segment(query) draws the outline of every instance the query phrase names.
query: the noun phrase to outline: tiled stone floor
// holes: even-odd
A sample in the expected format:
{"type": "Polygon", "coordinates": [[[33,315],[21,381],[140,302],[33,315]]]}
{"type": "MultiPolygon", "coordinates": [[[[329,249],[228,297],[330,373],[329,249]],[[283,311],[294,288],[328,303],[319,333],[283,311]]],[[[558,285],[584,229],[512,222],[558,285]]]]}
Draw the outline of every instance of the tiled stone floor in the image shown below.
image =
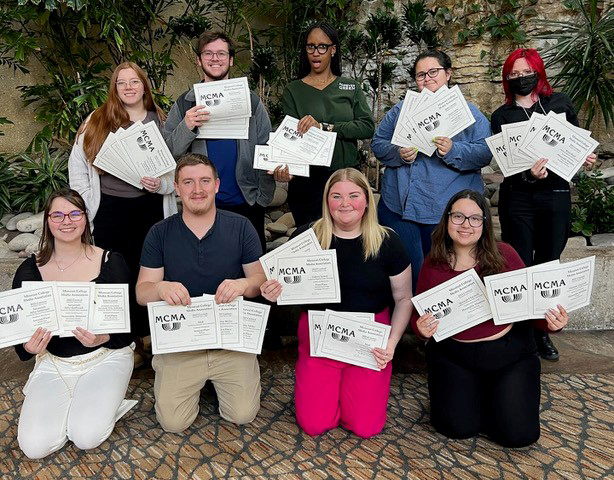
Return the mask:
{"type": "Polygon", "coordinates": [[[153,411],[152,372],[147,368],[136,371],[127,396],[140,400],[136,408],[118,422],[112,436],[98,448],[88,452],[78,451],[70,444],[59,452],[39,462],[26,460],[16,444],[17,421],[22,399],[21,389],[32,364],[20,364],[10,348],[0,352],[0,478],[59,478],[193,479],[216,478],[341,478],[542,479],[614,478],[614,348],[614,332],[564,332],[555,338],[563,358],[558,363],[544,364],[542,399],[542,436],[534,446],[516,450],[502,449],[484,437],[460,441],[449,440],[436,433],[428,423],[428,398],[421,351],[416,342],[407,338],[397,353],[386,427],[378,437],[363,441],[342,428],[313,439],[301,432],[294,419],[293,394],[293,364],[296,353],[296,338],[284,337],[285,349],[264,353],[261,359],[263,391],[261,412],[252,424],[238,428],[218,418],[208,391],[201,398],[201,413],[192,427],[182,435],[165,433],[157,425],[153,411]]]}

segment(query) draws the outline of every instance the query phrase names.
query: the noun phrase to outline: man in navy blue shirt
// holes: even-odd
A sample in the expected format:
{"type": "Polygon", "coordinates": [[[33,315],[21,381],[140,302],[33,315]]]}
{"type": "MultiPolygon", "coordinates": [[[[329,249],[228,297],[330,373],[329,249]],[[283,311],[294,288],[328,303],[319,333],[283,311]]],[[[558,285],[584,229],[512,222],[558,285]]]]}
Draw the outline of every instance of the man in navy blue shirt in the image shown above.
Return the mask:
{"type": "MultiPolygon", "coordinates": [[[[240,215],[216,209],[215,197],[220,185],[216,168],[205,155],[186,154],[178,162],[175,175],[175,189],[183,204],[183,211],[155,224],[146,237],[141,258],[141,267],[136,289],[137,300],[142,305],[162,299],[172,305],[189,305],[190,298],[210,294],[215,295],[216,303],[230,303],[239,296],[252,297],[259,295],[259,287],[266,280],[258,259],[262,253],[257,233],[249,221],[240,215]]],[[[236,424],[250,423],[255,417],[260,407],[260,373],[256,355],[226,350],[202,350],[198,351],[154,355],[152,365],[156,373],[154,389],[156,417],[165,431],[181,432],[192,424],[198,413],[200,391],[207,380],[211,380],[218,395],[220,416],[236,424]]]]}

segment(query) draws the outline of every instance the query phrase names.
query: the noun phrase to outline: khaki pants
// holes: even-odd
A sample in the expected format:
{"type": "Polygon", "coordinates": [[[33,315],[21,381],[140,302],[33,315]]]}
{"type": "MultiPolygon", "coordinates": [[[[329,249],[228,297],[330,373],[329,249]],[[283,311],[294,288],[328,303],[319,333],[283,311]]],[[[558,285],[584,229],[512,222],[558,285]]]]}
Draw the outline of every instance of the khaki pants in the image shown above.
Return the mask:
{"type": "Polygon", "coordinates": [[[200,351],[153,355],[152,367],[156,373],[154,388],[156,416],[163,429],[170,432],[181,432],[190,426],[198,415],[200,392],[207,380],[211,380],[218,396],[220,417],[236,424],[250,423],[256,416],[260,407],[260,374],[257,355],[225,350],[198,350],[200,351]]]}

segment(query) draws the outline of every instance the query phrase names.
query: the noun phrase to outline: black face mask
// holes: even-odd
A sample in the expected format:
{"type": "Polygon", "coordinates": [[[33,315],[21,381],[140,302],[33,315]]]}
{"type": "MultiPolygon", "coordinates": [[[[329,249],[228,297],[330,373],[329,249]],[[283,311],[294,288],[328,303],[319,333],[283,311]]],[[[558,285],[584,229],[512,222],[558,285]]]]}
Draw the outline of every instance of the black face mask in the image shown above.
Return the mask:
{"type": "Polygon", "coordinates": [[[525,96],[530,94],[537,85],[538,81],[538,77],[536,73],[531,75],[508,80],[508,84],[511,92],[516,95],[525,96]]]}

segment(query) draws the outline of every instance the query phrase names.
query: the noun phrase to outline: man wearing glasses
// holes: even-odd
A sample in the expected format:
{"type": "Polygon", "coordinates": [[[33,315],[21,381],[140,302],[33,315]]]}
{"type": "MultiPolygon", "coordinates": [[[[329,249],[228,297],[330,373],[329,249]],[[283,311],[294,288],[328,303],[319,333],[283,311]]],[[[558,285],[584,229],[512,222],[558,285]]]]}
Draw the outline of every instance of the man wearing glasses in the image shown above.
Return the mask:
{"type": "MultiPolygon", "coordinates": [[[[256,94],[251,93],[252,113],[249,124],[249,139],[197,139],[198,128],[211,118],[203,106],[196,105],[194,89],[190,89],[180,96],[172,108],[163,129],[163,135],[171,152],[176,159],[188,152],[206,155],[217,168],[221,182],[219,191],[216,196],[216,206],[220,209],[234,212],[247,217],[257,231],[263,251],[265,247],[264,230],[264,209],[272,200],[275,187],[274,179],[264,171],[253,169],[253,157],[256,144],[266,144],[271,130],[271,123],[266,109],[256,94]]],[[[235,50],[232,39],[222,32],[207,31],[200,35],[196,52],[196,61],[204,73],[203,82],[210,82],[229,79],[229,68],[233,65],[235,50]]]]}

